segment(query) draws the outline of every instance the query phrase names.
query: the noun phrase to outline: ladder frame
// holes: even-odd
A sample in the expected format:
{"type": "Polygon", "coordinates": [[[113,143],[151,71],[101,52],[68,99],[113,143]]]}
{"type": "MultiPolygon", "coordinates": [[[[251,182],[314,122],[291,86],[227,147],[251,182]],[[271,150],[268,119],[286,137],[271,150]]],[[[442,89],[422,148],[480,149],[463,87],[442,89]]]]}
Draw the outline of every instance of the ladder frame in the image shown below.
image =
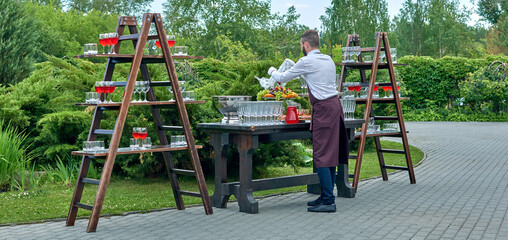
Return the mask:
{"type": "MultiPolygon", "coordinates": [[[[415,184],[416,181],[407,138],[407,134],[404,122],[395,76],[392,59],[391,58],[388,38],[386,32],[375,32],[376,43],[374,48],[362,48],[360,52],[374,52],[374,54],[370,68],[371,74],[368,84],[368,91],[365,103],[364,121],[359,139],[358,153],[357,153],[352,185],[357,191],[362,160],[367,137],[367,129],[370,117],[375,118],[373,108],[373,96],[377,73],[380,65],[379,58],[381,51],[385,51],[387,62],[387,68],[389,72],[390,80],[389,86],[392,86],[395,106],[397,115],[395,120],[399,122],[400,137],[402,138],[403,150],[406,160],[407,167],[391,166],[386,166],[384,161],[383,150],[379,139],[383,134],[373,135],[383,180],[387,182],[388,178],[386,169],[396,169],[408,171],[411,184],[415,184]]],[[[356,67],[354,63],[347,64],[342,64],[341,74],[339,84],[339,91],[343,90],[343,84],[346,80],[348,67],[352,68],[356,67]]],[[[348,35],[346,47],[355,46],[359,46],[360,39],[358,35],[348,35]]],[[[360,71],[361,83],[367,82],[365,71],[366,65],[362,63],[362,67],[357,66],[360,71]]],[[[359,62],[363,62],[361,53],[358,57],[359,62]]],[[[386,103],[390,103],[388,100],[386,103]]]]}
{"type": "MultiPolygon", "coordinates": [[[[84,208],[92,211],[86,232],[95,232],[97,227],[118,149],[137,77],[140,70],[144,81],[151,82],[147,66],[142,61],[144,57],[144,49],[149,36],[150,25],[154,22],[158,40],[160,41],[163,58],[173,92],[179,117],[187,143],[187,148],[191,156],[194,171],[175,169],[170,153],[166,151],[162,152],[178,210],[185,210],[182,195],[201,197],[207,215],[213,212],[198,154],[185,105],[179,85],[173,60],[167,40],[160,13],[144,13],[143,18],[143,24],[140,35],[136,38],[137,30],[137,21],[135,17],[121,16],[116,27],[116,32],[122,37],[126,26],[133,37],[120,40],[115,46],[115,52],[119,51],[122,40],[132,40],[135,49],[129,74],[120,106],[118,115],[113,132],[100,181],[92,180],[99,185],[93,207],[80,203],[85,182],[92,183],[86,179],[90,162],[95,157],[84,155],[78,176],[66,223],[67,226],[73,226],[76,219],[78,208],[84,208]],[[177,177],[178,172],[185,174],[195,175],[200,192],[196,193],[180,190],[177,177]]],[[[99,129],[100,124],[105,108],[96,106],[87,141],[93,141],[97,139],[97,134],[95,130],[99,129]]],[[[161,144],[168,145],[166,131],[163,127],[161,116],[158,108],[150,105],[161,144]]],[[[103,81],[111,81],[115,66],[113,60],[114,54],[109,55],[103,81]]],[[[148,101],[155,101],[156,99],[152,86],[147,94],[148,101]]]]}

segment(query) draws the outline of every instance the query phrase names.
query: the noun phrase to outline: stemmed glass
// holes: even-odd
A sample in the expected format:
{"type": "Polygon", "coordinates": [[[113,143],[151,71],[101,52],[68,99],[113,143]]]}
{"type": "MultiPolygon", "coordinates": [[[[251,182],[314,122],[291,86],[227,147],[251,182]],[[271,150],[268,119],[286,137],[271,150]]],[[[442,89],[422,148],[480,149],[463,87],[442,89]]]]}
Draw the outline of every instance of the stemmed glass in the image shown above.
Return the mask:
{"type": "Polygon", "coordinates": [[[115,49],[114,47],[118,42],[119,36],[118,38],[118,33],[114,32],[115,33],[109,33],[108,35],[110,44],[112,45],[112,54],[117,54],[115,53],[115,49]]]}
{"type": "Polygon", "coordinates": [[[141,84],[140,91],[144,93],[144,98],[143,102],[148,102],[147,97],[147,92],[149,91],[150,85],[149,87],[149,82],[147,81],[141,81],[141,84]]]}
{"type": "Polygon", "coordinates": [[[180,88],[182,92],[185,91],[185,87],[186,89],[185,85],[186,81],[178,81],[180,88]]]}
{"type": "Polygon", "coordinates": [[[108,34],[99,34],[99,42],[100,44],[103,48],[103,54],[105,54],[105,46],[108,46],[109,44],[108,34]]]}
{"type": "Polygon", "coordinates": [[[143,148],[142,141],[144,139],[148,136],[147,129],[146,127],[134,127],[133,130],[132,134],[135,139],[142,139],[140,140],[139,141],[139,147],[142,148],[143,148]]]}
{"type": "Polygon", "coordinates": [[[98,81],[96,82],[95,83],[95,89],[98,94],[99,92],[99,96],[100,102],[98,103],[105,103],[106,101],[106,99],[101,98],[102,94],[107,92],[107,89],[106,82],[102,81],[98,81]]]}
{"type": "Polygon", "coordinates": [[[169,98],[170,97],[169,101],[175,101],[172,99],[174,94],[173,95],[173,90],[172,86],[169,86],[168,89],[170,93],[170,94],[169,98]]]}
{"type": "Polygon", "coordinates": [[[115,90],[116,87],[114,82],[110,81],[106,81],[105,83],[106,95],[107,99],[109,96],[109,101],[107,101],[111,103],[113,102],[111,98],[112,98],[112,94],[115,90]]]}

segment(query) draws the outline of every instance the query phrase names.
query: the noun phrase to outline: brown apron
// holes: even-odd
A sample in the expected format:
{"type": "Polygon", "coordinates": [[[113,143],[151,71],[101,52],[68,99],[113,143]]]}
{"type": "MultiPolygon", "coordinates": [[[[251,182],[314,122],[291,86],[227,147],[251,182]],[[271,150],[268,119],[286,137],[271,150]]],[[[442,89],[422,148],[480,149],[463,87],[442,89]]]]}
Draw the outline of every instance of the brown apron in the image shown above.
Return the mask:
{"type": "Polygon", "coordinates": [[[322,167],[334,167],[341,163],[348,164],[348,159],[349,149],[346,129],[345,127],[343,110],[337,95],[324,100],[319,100],[314,97],[309,88],[309,95],[312,108],[310,130],[312,131],[313,141],[313,157],[314,163],[317,168],[322,167]]]}

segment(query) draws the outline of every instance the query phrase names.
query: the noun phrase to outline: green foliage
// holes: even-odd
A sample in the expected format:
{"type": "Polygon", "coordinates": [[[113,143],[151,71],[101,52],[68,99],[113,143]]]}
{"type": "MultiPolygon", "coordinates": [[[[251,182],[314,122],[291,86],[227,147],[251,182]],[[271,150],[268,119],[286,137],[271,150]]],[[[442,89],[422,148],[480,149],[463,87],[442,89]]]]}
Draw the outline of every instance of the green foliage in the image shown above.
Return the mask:
{"type": "Polygon", "coordinates": [[[398,47],[398,56],[410,55],[440,57],[447,56],[461,56],[470,57],[477,54],[477,50],[476,44],[473,38],[474,34],[473,30],[467,27],[467,22],[471,13],[464,9],[459,9],[459,2],[452,0],[417,0],[414,2],[411,0],[406,0],[398,15],[394,18],[393,25],[394,26],[393,35],[397,40],[398,44],[391,47],[398,47]]]}
{"type": "Polygon", "coordinates": [[[461,95],[468,106],[475,112],[480,112],[485,113],[492,112],[497,113],[501,110],[501,106],[505,103],[508,98],[508,80],[503,77],[504,72],[494,71],[487,69],[482,69],[470,74],[466,81],[460,82],[460,87],[461,95]]]}
{"type": "Polygon", "coordinates": [[[252,61],[257,59],[256,55],[252,53],[252,51],[248,48],[248,44],[243,44],[240,42],[234,42],[229,39],[226,35],[218,35],[215,41],[215,45],[218,49],[219,55],[221,56],[221,60],[226,61],[252,61]]]}
{"type": "Polygon", "coordinates": [[[33,181],[33,168],[31,168],[31,162],[35,156],[28,148],[29,144],[27,142],[26,134],[17,131],[15,127],[11,124],[5,124],[5,121],[1,121],[0,124],[0,189],[4,189],[7,188],[25,190],[33,181]]]}
{"type": "Polygon", "coordinates": [[[111,13],[115,13],[124,15],[128,16],[132,16],[136,14],[140,14],[148,11],[149,5],[153,0],[111,0],[107,1],[97,0],[67,0],[67,7],[70,9],[75,10],[82,13],[89,13],[94,11],[98,11],[105,14],[111,13]]]}
{"type": "Polygon", "coordinates": [[[330,7],[327,7],[324,15],[320,17],[323,31],[321,32],[322,43],[330,46],[337,45],[335,44],[346,46],[347,35],[355,33],[360,35],[360,46],[373,46],[375,43],[373,36],[375,32],[389,32],[389,19],[387,7],[387,2],[384,0],[332,0],[330,7]]]}
{"type": "Polygon", "coordinates": [[[0,0],[0,9],[2,9],[0,16],[0,85],[14,84],[20,81],[29,75],[33,68],[33,63],[39,44],[38,30],[32,12],[24,10],[24,4],[18,1],[8,0],[0,0]]]}
{"type": "MultiPolygon", "coordinates": [[[[45,54],[58,57],[79,55],[83,55],[83,45],[86,43],[97,43],[101,51],[98,41],[98,37],[100,33],[110,32],[114,31],[119,15],[114,13],[106,13],[99,11],[91,11],[86,14],[73,9],[66,11],[54,4],[40,5],[33,3],[27,3],[26,8],[33,13],[37,20],[37,26],[40,32],[40,53],[38,57],[39,60],[46,60],[45,54]]],[[[132,45],[127,44],[121,48],[126,51],[133,52],[132,45]]],[[[24,47],[30,44],[25,44],[24,47]]]]}
{"type": "Polygon", "coordinates": [[[61,183],[65,186],[70,187],[72,182],[76,181],[77,176],[79,168],[78,164],[70,161],[65,165],[60,157],[57,157],[56,164],[55,162],[56,167],[49,165],[45,167],[42,167],[46,175],[47,180],[53,183],[61,183]]]}

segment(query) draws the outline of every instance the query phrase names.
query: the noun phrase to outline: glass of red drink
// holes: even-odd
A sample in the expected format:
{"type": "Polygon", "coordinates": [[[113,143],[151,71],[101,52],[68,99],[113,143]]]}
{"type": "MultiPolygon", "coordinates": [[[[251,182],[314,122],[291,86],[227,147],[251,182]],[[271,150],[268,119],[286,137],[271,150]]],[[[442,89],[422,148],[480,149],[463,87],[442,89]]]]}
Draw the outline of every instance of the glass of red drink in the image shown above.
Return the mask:
{"type": "Polygon", "coordinates": [[[99,95],[99,99],[100,99],[99,103],[105,103],[105,98],[102,98],[102,93],[106,93],[106,82],[100,81],[96,82],[95,83],[95,89],[96,91],[99,95]]]}
{"type": "Polygon", "coordinates": [[[106,82],[105,83],[105,88],[106,96],[108,96],[109,100],[108,102],[112,103],[112,99],[111,99],[112,94],[114,91],[116,87],[114,82],[110,81],[106,82]]]}
{"type": "Polygon", "coordinates": [[[118,33],[114,32],[115,33],[109,33],[108,36],[109,44],[112,45],[112,54],[116,54],[115,51],[114,46],[118,43],[118,39],[119,39],[118,33]]]}
{"type": "MultiPolygon", "coordinates": [[[[170,48],[175,45],[175,36],[173,35],[167,35],[167,38],[168,44],[170,48]]],[[[161,48],[161,45],[159,40],[158,40],[155,42],[157,47],[160,48],[161,48]]],[[[160,56],[161,54],[162,50],[159,54],[160,56]]]]}
{"type": "Polygon", "coordinates": [[[132,134],[135,139],[141,139],[137,142],[139,142],[139,147],[142,148],[142,140],[146,138],[148,134],[147,132],[147,128],[145,127],[134,127],[133,130],[132,134]]]}
{"type": "Polygon", "coordinates": [[[103,48],[103,54],[105,54],[105,46],[108,46],[109,45],[108,34],[100,34],[99,37],[99,42],[100,44],[103,48]]]}

